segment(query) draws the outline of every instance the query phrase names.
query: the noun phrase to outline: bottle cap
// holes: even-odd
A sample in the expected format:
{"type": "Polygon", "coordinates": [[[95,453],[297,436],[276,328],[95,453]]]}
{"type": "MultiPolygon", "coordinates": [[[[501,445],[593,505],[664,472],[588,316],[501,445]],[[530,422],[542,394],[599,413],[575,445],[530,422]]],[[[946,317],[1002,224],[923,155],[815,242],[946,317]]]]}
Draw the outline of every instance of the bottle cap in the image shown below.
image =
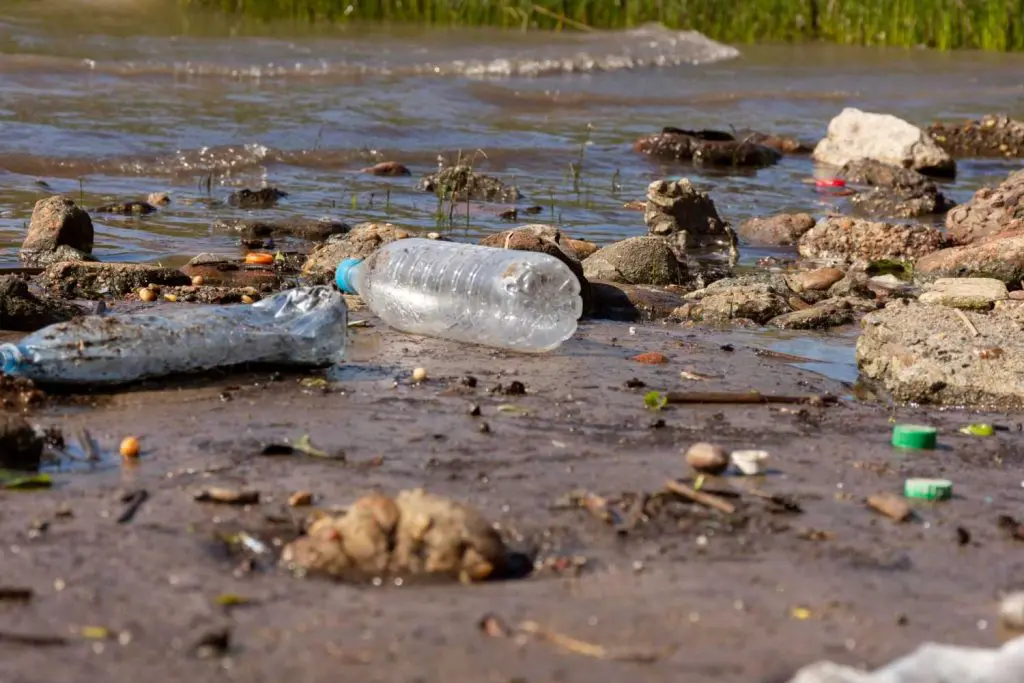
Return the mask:
{"type": "Polygon", "coordinates": [[[905,480],[904,493],[906,497],[927,500],[944,500],[950,498],[952,493],[952,484],[951,480],[939,479],[914,478],[905,480]]]}
{"type": "Polygon", "coordinates": [[[0,346],[0,372],[6,375],[16,375],[22,367],[25,361],[24,356],[20,348],[16,345],[12,343],[7,343],[0,346]]]}
{"type": "Polygon", "coordinates": [[[348,258],[340,262],[336,270],[336,283],[338,287],[343,293],[350,294],[358,294],[353,281],[353,269],[363,260],[356,258],[348,258]]]}
{"type": "Polygon", "coordinates": [[[918,425],[904,425],[895,425],[892,435],[892,445],[900,448],[921,449],[934,449],[936,445],[937,430],[933,427],[918,425]]]}

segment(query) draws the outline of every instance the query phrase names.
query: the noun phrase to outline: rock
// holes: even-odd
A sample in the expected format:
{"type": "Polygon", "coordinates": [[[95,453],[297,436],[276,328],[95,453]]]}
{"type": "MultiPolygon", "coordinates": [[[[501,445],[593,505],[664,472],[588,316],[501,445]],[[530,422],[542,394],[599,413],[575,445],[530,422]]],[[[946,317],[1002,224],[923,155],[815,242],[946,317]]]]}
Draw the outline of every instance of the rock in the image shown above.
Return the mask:
{"type": "Polygon", "coordinates": [[[783,140],[760,134],[753,134],[747,138],[738,140],[730,134],[713,131],[691,131],[670,127],[666,127],[658,134],[639,139],[634,145],[634,150],[652,156],[667,159],[680,160],[719,166],[767,166],[777,163],[781,156],[780,152],[764,144],[759,144],[754,138],[761,135],[760,140],[771,140],[781,145],[783,140]]]}
{"type": "Polygon", "coordinates": [[[865,158],[916,170],[926,175],[945,177],[955,177],[956,167],[954,160],[943,150],[921,129],[892,115],[864,112],[854,108],[846,108],[829,123],[827,135],[815,148],[813,156],[816,161],[837,166],[842,166],[852,161],[865,158]]]}
{"type": "Polygon", "coordinates": [[[995,309],[990,313],[962,313],[953,308],[896,300],[879,311],[867,315],[861,322],[862,331],[857,343],[856,351],[859,367],[867,377],[880,381],[897,401],[939,405],[984,406],[1002,409],[1024,409],[1024,338],[1020,333],[1024,320],[1024,310],[1017,308],[995,309]],[[965,323],[961,315],[967,316],[979,335],[965,323]]]}
{"type": "Polygon", "coordinates": [[[779,293],[771,284],[764,282],[735,283],[735,279],[716,282],[714,288],[708,286],[698,304],[692,306],[688,312],[689,319],[716,322],[735,320],[748,320],[757,324],[763,324],[774,318],[791,311],[788,301],[789,295],[779,293]],[[731,282],[736,284],[727,286],[731,282]]]}
{"type": "Polygon", "coordinates": [[[793,291],[799,293],[807,291],[822,291],[827,290],[845,276],[845,272],[837,268],[821,268],[797,273],[787,278],[787,282],[793,291]]]}
{"type": "Polygon", "coordinates": [[[263,294],[275,291],[280,288],[280,282],[258,282],[255,286],[217,286],[205,285],[197,286],[193,285],[187,286],[160,287],[160,295],[166,299],[171,296],[174,302],[181,303],[221,304],[250,303],[261,299],[263,294]]]}
{"type": "Polygon", "coordinates": [[[84,261],[95,262],[98,260],[90,254],[87,254],[67,245],[60,245],[54,251],[32,252],[21,251],[20,256],[26,264],[37,267],[41,267],[63,262],[80,262],[84,261]]]}
{"type": "Polygon", "coordinates": [[[735,244],[735,234],[720,218],[713,202],[707,193],[697,190],[686,178],[675,181],[662,180],[653,182],[648,187],[644,220],[650,234],[663,237],[680,233],[685,235],[684,248],[691,248],[715,245],[735,244]]]}
{"type": "Polygon", "coordinates": [[[556,227],[540,224],[532,224],[499,233],[489,235],[480,241],[481,246],[544,253],[560,260],[575,274],[580,283],[584,314],[592,308],[592,300],[589,283],[584,273],[584,269],[574,252],[562,245],[562,234],[556,227]]]}
{"type": "Polygon", "coordinates": [[[371,174],[376,176],[391,177],[409,176],[411,173],[407,167],[400,163],[392,161],[384,161],[376,164],[372,166],[361,169],[360,172],[371,174]]]}
{"type": "Polygon", "coordinates": [[[777,316],[768,321],[769,325],[782,329],[826,329],[850,323],[854,318],[854,312],[849,302],[843,299],[831,299],[810,307],[777,316]]]}
{"type": "Polygon", "coordinates": [[[40,465],[43,448],[43,440],[27,422],[21,417],[7,413],[0,413],[0,468],[27,471],[37,471],[40,465]]]}
{"type": "Polygon", "coordinates": [[[332,236],[349,232],[351,228],[348,224],[326,217],[316,219],[295,218],[278,220],[244,219],[216,219],[211,227],[215,230],[235,233],[246,239],[274,237],[295,237],[312,241],[322,241],[332,236]]]}
{"type": "Polygon", "coordinates": [[[961,309],[978,310],[990,310],[996,301],[1008,299],[1008,292],[1006,286],[1002,281],[990,278],[940,278],[929,285],[918,299],[921,303],[943,305],[961,309]]]}
{"type": "Polygon", "coordinates": [[[740,224],[737,231],[740,237],[749,244],[763,246],[788,246],[795,245],[803,234],[814,227],[816,221],[812,216],[806,213],[782,214],[760,218],[752,218],[740,224]]]}
{"type": "Polygon", "coordinates": [[[467,200],[514,203],[522,197],[517,187],[507,185],[497,178],[476,172],[470,166],[464,165],[456,165],[447,167],[422,179],[417,187],[422,191],[431,192],[446,200],[465,201],[467,200]]]}
{"type": "Polygon", "coordinates": [[[1020,282],[1024,277],[1024,229],[990,235],[976,243],[944,249],[933,253],[918,260],[915,266],[915,275],[925,279],[939,277],[984,277],[997,279],[1005,283],[1020,282]]]}
{"type": "Polygon", "coordinates": [[[977,191],[969,201],[951,210],[946,217],[946,230],[956,244],[968,244],[998,232],[1013,230],[1024,230],[1024,169],[1012,173],[1001,184],[994,188],[983,188],[977,191]]]}
{"type": "Polygon", "coordinates": [[[157,208],[148,202],[142,201],[131,201],[127,202],[117,202],[96,207],[93,211],[97,213],[107,213],[123,215],[144,215],[156,212],[157,208]]]}
{"type": "Polygon", "coordinates": [[[168,193],[164,192],[153,192],[148,195],[147,202],[155,206],[165,206],[171,203],[171,199],[168,193]]]}
{"type": "Polygon", "coordinates": [[[281,190],[275,187],[264,187],[254,191],[247,188],[231,193],[228,198],[228,205],[246,209],[264,209],[273,207],[282,198],[289,196],[288,193],[281,190]]]}
{"type": "Polygon", "coordinates": [[[909,218],[938,213],[944,213],[955,205],[938,190],[934,182],[916,171],[871,159],[857,159],[844,165],[839,175],[848,182],[873,186],[872,190],[856,194],[851,201],[862,213],[892,217],[909,218]]]}
{"type": "Polygon", "coordinates": [[[706,442],[699,442],[691,445],[685,453],[684,457],[688,465],[699,473],[715,475],[723,473],[728,467],[730,463],[729,451],[718,445],[706,442]]]}
{"type": "Polygon", "coordinates": [[[680,316],[680,309],[687,304],[681,294],[673,289],[642,285],[632,285],[591,281],[590,285],[594,303],[594,311],[591,317],[625,322],[642,321],[647,322],[680,316]]]}
{"type": "Polygon", "coordinates": [[[954,157],[996,157],[1017,158],[1024,157],[1024,122],[1014,120],[1002,115],[986,115],[979,121],[968,121],[962,124],[953,124],[933,123],[927,130],[936,143],[954,157]]]}
{"type": "Polygon", "coordinates": [[[89,214],[68,198],[61,196],[53,196],[36,202],[29,225],[28,231],[22,244],[20,256],[23,260],[39,262],[48,254],[52,255],[60,247],[67,247],[75,251],[65,251],[67,257],[78,253],[85,255],[92,253],[94,237],[94,228],[89,214]]]}
{"type": "Polygon", "coordinates": [[[361,581],[380,576],[440,575],[467,581],[479,581],[504,576],[509,566],[509,555],[499,535],[479,512],[456,502],[418,490],[402,491],[393,499],[378,493],[368,495],[355,502],[344,515],[337,517],[325,516],[314,522],[306,534],[286,546],[281,560],[289,569],[325,573],[338,578],[361,581]]]}
{"type": "Polygon", "coordinates": [[[62,262],[49,266],[41,276],[42,281],[57,297],[68,298],[99,299],[111,296],[122,296],[150,284],[172,286],[191,285],[191,278],[180,270],[140,264],[115,263],[62,262]]]}
{"type": "Polygon", "coordinates": [[[82,309],[70,303],[58,300],[38,298],[29,291],[28,283],[14,276],[2,276],[0,280],[0,330],[30,332],[55,323],[66,321],[83,313],[82,309]]]}
{"type": "Polygon", "coordinates": [[[331,237],[327,242],[314,247],[302,268],[302,273],[310,278],[315,283],[333,283],[335,270],[342,260],[348,258],[365,258],[385,244],[401,239],[412,237],[412,233],[390,223],[375,223],[370,222],[357,225],[348,233],[331,237]]]}
{"type": "Polygon", "coordinates": [[[804,155],[813,153],[813,147],[795,138],[773,134],[769,134],[746,129],[742,129],[736,132],[736,137],[746,142],[759,144],[775,150],[783,154],[795,154],[804,155]]]}
{"type": "Polygon", "coordinates": [[[245,264],[235,257],[223,256],[207,253],[203,253],[195,257],[180,270],[190,278],[201,277],[203,285],[227,287],[253,287],[263,289],[279,287],[282,283],[285,273],[273,266],[245,264]]]}
{"type": "Polygon", "coordinates": [[[660,237],[648,236],[641,236],[627,239],[602,248],[583,261],[583,273],[588,280],[599,280],[626,284],[667,285],[682,284],[687,281],[688,272],[686,264],[680,261],[668,241],[660,237]]]}
{"type": "Polygon", "coordinates": [[[941,232],[934,228],[918,225],[902,225],[871,221],[839,216],[830,216],[819,221],[817,225],[801,237],[798,246],[800,256],[842,262],[848,262],[859,258],[870,259],[915,259],[936,251],[944,247],[944,238],[941,232]]]}
{"type": "Polygon", "coordinates": [[[561,241],[562,246],[571,250],[576,256],[581,261],[587,258],[601,248],[596,244],[587,240],[569,238],[563,237],[561,241]]]}

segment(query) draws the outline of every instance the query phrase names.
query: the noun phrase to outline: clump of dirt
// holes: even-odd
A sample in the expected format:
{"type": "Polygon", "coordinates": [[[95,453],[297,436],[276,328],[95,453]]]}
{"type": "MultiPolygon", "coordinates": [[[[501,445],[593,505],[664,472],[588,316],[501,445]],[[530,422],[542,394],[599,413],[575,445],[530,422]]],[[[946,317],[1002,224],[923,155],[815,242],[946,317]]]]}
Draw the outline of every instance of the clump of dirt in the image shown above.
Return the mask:
{"type": "Polygon", "coordinates": [[[234,192],[228,197],[228,203],[232,206],[248,209],[260,209],[273,207],[280,199],[288,196],[288,193],[281,190],[275,187],[264,187],[254,191],[247,188],[234,192]]]}
{"type": "Polygon", "coordinates": [[[468,165],[458,164],[441,169],[436,173],[424,177],[419,184],[419,190],[434,193],[443,198],[458,201],[474,200],[479,201],[515,202],[523,196],[515,186],[507,185],[497,178],[476,172],[468,165]]]}
{"type": "Polygon", "coordinates": [[[401,492],[393,498],[377,493],[360,498],[344,515],[323,517],[312,524],[305,535],[286,546],[281,560],[289,569],[326,574],[341,579],[360,581],[367,577],[425,575],[452,577],[464,582],[480,581],[505,576],[510,565],[510,555],[498,533],[478,511],[456,502],[416,489],[401,492]]]}
{"type": "Polygon", "coordinates": [[[7,411],[20,411],[41,406],[47,402],[47,394],[36,387],[32,381],[24,378],[18,378],[0,374],[0,407],[7,411]]]}

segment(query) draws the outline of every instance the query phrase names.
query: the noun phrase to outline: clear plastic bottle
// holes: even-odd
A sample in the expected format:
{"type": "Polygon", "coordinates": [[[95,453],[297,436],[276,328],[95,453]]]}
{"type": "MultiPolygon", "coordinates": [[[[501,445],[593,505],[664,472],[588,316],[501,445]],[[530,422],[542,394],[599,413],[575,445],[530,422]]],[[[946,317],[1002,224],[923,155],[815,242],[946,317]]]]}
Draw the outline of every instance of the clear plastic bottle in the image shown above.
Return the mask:
{"type": "Polygon", "coordinates": [[[254,363],[319,367],[339,361],[346,346],[347,310],[343,297],[330,286],[290,289],[250,305],[217,305],[184,307],[140,313],[87,316],[44,328],[17,342],[0,345],[0,361],[4,374],[25,377],[41,382],[65,384],[118,384],[149,378],[254,363]]]}
{"type": "Polygon", "coordinates": [[[580,284],[575,274],[557,258],[544,254],[425,239],[409,238],[387,244],[365,260],[347,259],[338,266],[335,280],[342,291],[359,294],[372,311],[392,327],[406,332],[529,352],[539,352],[553,350],[574,334],[582,311],[580,284]]]}

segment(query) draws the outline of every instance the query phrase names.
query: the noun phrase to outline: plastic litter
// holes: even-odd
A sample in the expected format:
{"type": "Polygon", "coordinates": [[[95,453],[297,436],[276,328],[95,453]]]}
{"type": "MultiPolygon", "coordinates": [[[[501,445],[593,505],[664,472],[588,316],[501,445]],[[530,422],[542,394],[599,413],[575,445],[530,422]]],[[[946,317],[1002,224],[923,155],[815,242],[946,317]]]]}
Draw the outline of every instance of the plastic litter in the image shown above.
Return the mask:
{"type": "Polygon", "coordinates": [[[909,498],[928,500],[944,500],[950,498],[952,494],[953,483],[949,480],[941,479],[911,478],[906,480],[904,490],[905,496],[909,498]]]}
{"type": "Polygon", "coordinates": [[[344,292],[361,296],[371,310],[392,327],[407,332],[520,351],[541,352],[556,348],[575,333],[582,306],[579,280],[562,261],[545,254],[415,238],[408,238],[387,244],[365,260],[347,259],[337,267],[336,284],[344,292]]]}
{"type": "Polygon", "coordinates": [[[915,449],[935,449],[937,438],[937,431],[934,427],[918,425],[902,424],[894,427],[892,434],[892,445],[900,448],[915,449]]]}
{"type": "Polygon", "coordinates": [[[88,316],[44,328],[17,342],[0,345],[0,366],[5,374],[30,378],[36,382],[66,384],[121,384],[148,378],[254,363],[318,368],[341,360],[346,347],[347,311],[343,297],[329,286],[289,289],[251,305],[194,306],[134,313],[88,316]]]}
{"type": "Polygon", "coordinates": [[[829,662],[821,662],[802,668],[788,683],[1019,683],[1024,680],[1024,636],[1007,642],[1001,649],[970,648],[927,643],[922,645],[912,652],[871,673],[866,672],[829,662]]]}

